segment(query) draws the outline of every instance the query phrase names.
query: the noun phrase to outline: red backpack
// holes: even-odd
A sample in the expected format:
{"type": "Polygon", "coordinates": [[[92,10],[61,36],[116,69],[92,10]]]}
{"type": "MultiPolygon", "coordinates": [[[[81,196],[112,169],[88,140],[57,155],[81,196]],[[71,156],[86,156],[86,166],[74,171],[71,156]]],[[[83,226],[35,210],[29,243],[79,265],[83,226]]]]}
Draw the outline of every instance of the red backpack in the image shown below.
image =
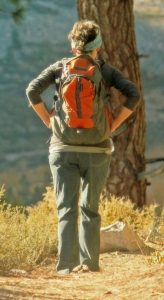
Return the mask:
{"type": "Polygon", "coordinates": [[[105,88],[99,65],[88,55],[80,55],[68,60],[63,60],[63,67],[60,84],[59,93],[59,99],[56,101],[55,106],[56,113],[54,119],[54,133],[65,143],[77,145],[82,144],[96,144],[101,142],[108,138],[110,133],[109,118],[109,111],[108,106],[109,100],[109,96],[105,88]]]}

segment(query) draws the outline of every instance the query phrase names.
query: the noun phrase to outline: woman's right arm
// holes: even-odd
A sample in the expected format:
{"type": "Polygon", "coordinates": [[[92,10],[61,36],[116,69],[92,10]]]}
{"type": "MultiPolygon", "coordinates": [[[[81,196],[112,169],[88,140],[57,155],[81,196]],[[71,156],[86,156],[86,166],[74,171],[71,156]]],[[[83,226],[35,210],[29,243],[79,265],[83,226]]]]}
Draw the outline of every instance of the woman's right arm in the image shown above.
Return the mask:
{"type": "Polygon", "coordinates": [[[50,118],[51,114],[47,109],[41,96],[41,95],[50,85],[55,83],[55,71],[58,67],[58,63],[54,63],[56,64],[51,65],[43,71],[42,70],[41,74],[30,82],[26,90],[26,94],[29,101],[30,105],[34,110],[36,113],[47,127],[50,128],[50,118]]]}

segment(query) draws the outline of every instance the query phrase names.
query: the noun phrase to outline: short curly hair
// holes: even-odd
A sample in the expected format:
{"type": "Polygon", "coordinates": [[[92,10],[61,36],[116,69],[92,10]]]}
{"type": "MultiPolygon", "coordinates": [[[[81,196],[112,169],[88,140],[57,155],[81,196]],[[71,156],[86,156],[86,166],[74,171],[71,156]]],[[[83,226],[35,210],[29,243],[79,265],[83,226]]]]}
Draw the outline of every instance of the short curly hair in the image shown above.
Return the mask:
{"type": "Polygon", "coordinates": [[[82,21],[77,21],[74,25],[72,29],[68,35],[68,38],[69,40],[74,42],[76,46],[76,49],[80,51],[85,52],[84,49],[85,45],[90,42],[93,41],[100,32],[100,27],[94,21],[88,20],[80,20],[82,21]]]}

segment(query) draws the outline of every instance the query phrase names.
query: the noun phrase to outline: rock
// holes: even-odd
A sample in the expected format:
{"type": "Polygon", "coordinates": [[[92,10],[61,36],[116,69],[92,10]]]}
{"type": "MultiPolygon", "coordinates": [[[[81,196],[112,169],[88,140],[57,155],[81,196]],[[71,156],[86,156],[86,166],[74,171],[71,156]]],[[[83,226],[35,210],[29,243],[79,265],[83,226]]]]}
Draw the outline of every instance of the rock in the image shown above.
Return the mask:
{"type": "Polygon", "coordinates": [[[110,251],[125,251],[134,252],[139,251],[143,254],[150,254],[154,249],[147,246],[133,229],[129,226],[122,222],[118,221],[117,222],[101,229],[100,236],[100,253],[102,253],[110,251]]]}

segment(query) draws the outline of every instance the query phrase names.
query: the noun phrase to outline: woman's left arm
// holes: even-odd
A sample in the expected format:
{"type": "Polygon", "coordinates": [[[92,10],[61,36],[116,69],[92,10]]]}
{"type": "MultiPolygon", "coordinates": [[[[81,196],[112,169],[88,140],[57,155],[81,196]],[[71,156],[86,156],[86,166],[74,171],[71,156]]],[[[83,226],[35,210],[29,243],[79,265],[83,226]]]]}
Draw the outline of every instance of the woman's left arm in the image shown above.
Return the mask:
{"type": "Polygon", "coordinates": [[[112,123],[111,132],[113,132],[124,122],[130,117],[137,106],[139,104],[140,96],[139,92],[135,84],[129,80],[118,70],[112,66],[105,63],[102,67],[102,74],[104,79],[106,83],[109,87],[114,87],[122,93],[125,97],[125,102],[116,118],[114,119],[112,123]]]}
{"type": "Polygon", "coordinates": [[[135,84],[124,76],[119,70],[110,65],[106,63],[104,63],[101,69],[103,77],[106,83],[109,87],[114,87],[122,93],[126,98],[124,105],[124,106],[133,111],[139,103],[140,99],[140,94],[135,84]]]}

